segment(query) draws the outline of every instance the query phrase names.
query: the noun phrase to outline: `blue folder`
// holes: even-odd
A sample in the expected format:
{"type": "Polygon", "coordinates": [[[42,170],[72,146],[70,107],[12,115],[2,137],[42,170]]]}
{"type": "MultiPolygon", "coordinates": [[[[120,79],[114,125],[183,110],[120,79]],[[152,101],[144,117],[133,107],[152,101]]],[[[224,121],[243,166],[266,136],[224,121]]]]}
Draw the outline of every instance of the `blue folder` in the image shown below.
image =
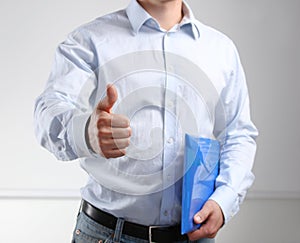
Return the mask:
{"type": "Polygon", "coordinates": [[[210,139],[208,138],[196,137],[186,134],[185,138],[184,170],[182,192],[182,208],[181,229],[181,233],[184,234],[200,228],[201,224],[195,224],[193,220],[194,215],[200,210],[215,190],[215,180],[219,173],[220,143],[216,140],[210,139]]]}

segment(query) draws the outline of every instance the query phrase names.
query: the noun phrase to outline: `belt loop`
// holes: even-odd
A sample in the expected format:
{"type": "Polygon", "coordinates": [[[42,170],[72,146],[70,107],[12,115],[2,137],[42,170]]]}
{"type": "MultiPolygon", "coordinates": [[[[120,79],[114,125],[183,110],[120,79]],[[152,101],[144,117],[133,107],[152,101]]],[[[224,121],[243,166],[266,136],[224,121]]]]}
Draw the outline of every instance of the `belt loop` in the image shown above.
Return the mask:
{"type": "Polygon", "coordinates": [[[115,230],[113,239],[113,243],[119,243],[122,235],[123,228],[124,222],[125,220],[123,218],[119,218],[118,217],[117,222],[115,230]]]}
{"type": "Polygon", "coordinates": [[[83,200],[83,198],[80,203],[79,210],[78,209],[77,217],[78,217],[82,210],[83,200]]]}

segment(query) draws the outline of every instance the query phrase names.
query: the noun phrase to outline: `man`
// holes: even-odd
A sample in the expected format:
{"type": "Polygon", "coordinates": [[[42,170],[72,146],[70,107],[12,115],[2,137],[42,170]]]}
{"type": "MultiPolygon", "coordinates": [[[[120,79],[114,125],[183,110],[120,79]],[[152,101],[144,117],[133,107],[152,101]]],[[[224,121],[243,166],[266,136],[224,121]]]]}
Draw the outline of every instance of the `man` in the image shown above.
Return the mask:
{"type": "Polygon", "coordinates": [[[83,201],[74,232],[73,242],[147,242],[212,242],[220,228],[230,220],[236,213],[254,179],[251,172],[256,148],[255,139],[257,131],[250,119],[248,92],[242,67],[235,46],[226,36],[196,20],[186,3],[181,0],[132,0],[126,9],[99,18],[92,22],[80,27],[70,34],[67,40],[58,47],[53,68],[45,90],[36,101],[35,116],[37,137],[41,144],[62,160],[80,159],[82,166],[90,175],[89,183],[81,190],[83,201]],[[194,217],[195,224],[203,223],[199,229],[182,236],[179,229],[181,210],[181,185],[183,154],[183,136],[187,132],[197,136],[216,137],[221,144],[220,161],[220,171],[215,183],[216,189],[204,206],[194,217]]]}

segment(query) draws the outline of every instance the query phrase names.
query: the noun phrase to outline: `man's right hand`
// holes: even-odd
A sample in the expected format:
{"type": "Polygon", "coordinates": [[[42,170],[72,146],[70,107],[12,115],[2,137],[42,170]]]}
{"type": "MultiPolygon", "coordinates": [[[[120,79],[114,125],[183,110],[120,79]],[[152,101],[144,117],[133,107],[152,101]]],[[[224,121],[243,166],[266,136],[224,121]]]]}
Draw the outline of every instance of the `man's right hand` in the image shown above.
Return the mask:
{"type": "Polygon", "coordinates": [[[89,124],[88,125],[88,141],[93,151],[107,158],[114,158],[123,156],[126,152],[126,148],[129,146],[131,133],[130,122],[128,118],[124,115],[116,114],[111,113],[111,109],[115,103],[118,97],[117,91],[114,85],[107,85],[107,93],[105,98],[99,102],[97,106],[91,115],[89,124]]]}

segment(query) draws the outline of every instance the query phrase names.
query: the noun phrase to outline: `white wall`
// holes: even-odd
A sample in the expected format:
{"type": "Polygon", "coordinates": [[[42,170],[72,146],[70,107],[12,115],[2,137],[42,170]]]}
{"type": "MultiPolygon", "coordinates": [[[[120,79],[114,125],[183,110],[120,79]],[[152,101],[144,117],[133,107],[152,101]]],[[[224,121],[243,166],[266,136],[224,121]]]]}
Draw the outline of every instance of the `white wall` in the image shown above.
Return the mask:
{"type": "Polygon", "coordinates": [[[265,200],[257,199],[259,200],[248,200],[244,203],[240,212],[230,223],[221,230],[217,238],[217,243],[292,243],[300,243],[300,200],[269,199],[265,200]]]}
{"type": "MultiPolygon", "coordinates": [[[[51,66],[55,48],[69,32],[79,25],[103,14],[126,6],[129,0],[119,0],[109,1],[101,0],[79,1],[64,0],[42,1],[32,0],[26,1],[2,0],[0,4],[0,62],[1,84],[0,106],[1,110],[0,129],[1,138],[0,183],[0,242],[9,243],[68,242],[74,225],[79,201],[79,189],[85,182],[86,176],[76,162],[66,163],[57,162],[55,158],[37,144],[33,134],[32,123],[33,102],[43,88],[51,66]]],[[[300,21],[300,0],[257,0],[249,1],[219,0],[211,1],[189,0],[196,16],[202,21],[224,32],[234,40],[238,47],[247,76],[251,99],[253,120],[260,130],[260,136],[258,140],[258,151],[254,170],[257,179],[241,211],[219,234],[217,243],[300,243],[300,178],[297,173],[300,169],[299,157],[300,133],[299,78],[298,71],[300,67],[300,31],[298,25],[300,21]]]]}

